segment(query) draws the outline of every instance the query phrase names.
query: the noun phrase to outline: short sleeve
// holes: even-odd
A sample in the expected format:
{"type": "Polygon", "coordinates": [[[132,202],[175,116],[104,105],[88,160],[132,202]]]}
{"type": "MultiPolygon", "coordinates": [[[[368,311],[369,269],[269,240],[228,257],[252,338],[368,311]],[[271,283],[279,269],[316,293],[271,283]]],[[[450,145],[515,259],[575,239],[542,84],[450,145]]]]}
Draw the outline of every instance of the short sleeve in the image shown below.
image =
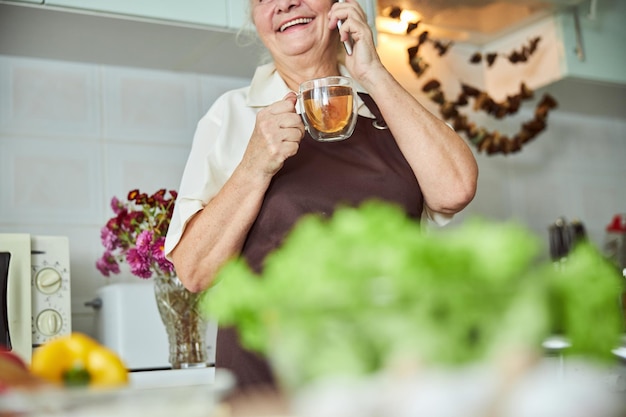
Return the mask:
{"type": "Polygon", "coordinates": [[[426,219],[428,223],[433,224],[437,226],[445,226],[454,218],[454,214],[446,214],[438,212],[433,211],[426,205],[424,205],[423,213],[422,217],[426,219]]]}
{"type": "Polygon", "coordinates": [[[179,242],[190,219],[204,207],[219,191],[224,185],[240,161],[247,145],[254,123],[255,114],[253,110],[245,107],[245,88],[226,93],[220,97],[216,101],[198,123],[178,191],[178,195],[166,238],[164,251],[167,258],[171,259],[170,254],[179,242]],[[246,109],[234,114],[233,109],[246,109]],[[243,118],[247,123],[241,123],[243,118]],[[252,124],[248,123],[251,117],[252,124]]]}

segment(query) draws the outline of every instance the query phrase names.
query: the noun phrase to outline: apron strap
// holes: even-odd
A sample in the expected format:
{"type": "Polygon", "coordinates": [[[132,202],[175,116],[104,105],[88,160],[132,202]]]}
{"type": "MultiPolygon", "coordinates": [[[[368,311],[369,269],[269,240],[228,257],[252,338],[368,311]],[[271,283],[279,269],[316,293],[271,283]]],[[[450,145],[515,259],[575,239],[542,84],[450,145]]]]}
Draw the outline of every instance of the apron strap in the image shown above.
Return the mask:
{"type": "Polygon", "coordinates": [[[371,123],[374,127],[381,130],[388,129],[388,127],[378,107],[374,101],[369,94],[358,92],[359,96],[363,101],[368,108],[374,115],[376,119],[371,123]]]}

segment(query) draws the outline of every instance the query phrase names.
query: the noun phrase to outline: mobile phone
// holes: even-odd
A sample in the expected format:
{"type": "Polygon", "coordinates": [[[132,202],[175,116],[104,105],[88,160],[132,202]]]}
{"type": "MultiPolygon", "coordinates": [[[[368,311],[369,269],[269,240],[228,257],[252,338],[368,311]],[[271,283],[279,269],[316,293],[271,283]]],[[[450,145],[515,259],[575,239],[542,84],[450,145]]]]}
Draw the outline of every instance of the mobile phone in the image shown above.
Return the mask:
{"type": "MultiPolygon", "coordinates": [[[[343,42],[344,47],[348,55],[352,55],[352,41],[350,37],[349,39],[343,42]]],[[[340,29],[342,24],[342,22],[340,19],[337,24],[337,28],[340,29]]],[[[345,0],[338,0],[339,3],[341,3],[345,2],[345,0]]]]}

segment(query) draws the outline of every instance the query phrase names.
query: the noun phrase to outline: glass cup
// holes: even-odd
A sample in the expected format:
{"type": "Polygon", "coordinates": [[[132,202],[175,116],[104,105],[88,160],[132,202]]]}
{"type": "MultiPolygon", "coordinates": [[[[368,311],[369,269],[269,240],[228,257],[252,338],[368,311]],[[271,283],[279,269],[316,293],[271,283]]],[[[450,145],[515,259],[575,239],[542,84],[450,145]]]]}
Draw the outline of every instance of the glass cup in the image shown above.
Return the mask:
{"type": "Polygon", "coordinates": [[[339,141],[349,138],[353,133],[357,119],[357,108],[356,91],[350,78],[339,76],[333,76],[304,81],[299,87],[299,109],[306,128],[314,140],[325,142],[339,141]]]}

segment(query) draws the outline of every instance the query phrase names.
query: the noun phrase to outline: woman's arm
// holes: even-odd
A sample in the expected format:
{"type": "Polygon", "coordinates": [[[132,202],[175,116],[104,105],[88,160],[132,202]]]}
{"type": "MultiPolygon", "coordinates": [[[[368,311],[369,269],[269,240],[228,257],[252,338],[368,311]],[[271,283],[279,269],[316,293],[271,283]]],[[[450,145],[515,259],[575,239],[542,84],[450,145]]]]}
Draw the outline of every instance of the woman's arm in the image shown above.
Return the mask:
{"type": "Polygon", "coordinates": [[[433,211],[445,214],[453,214],[463,209],[473,198],[476,192],[478,169],[474,156],[469,147],[456,132],[427,110],[396,81],[383,67],[377,71],[371,71],[365,83],[372,97],[379,107],[402,152],[413,170],[422,190],[426,205],[433,211]]]}
{"type": "Polygon", "coordinates": [[[259,211],[269,180],[253,175],[242,168],[238,167],[217,195],[209,201],[207,205],[193,216],[187,224],[180,240],[170,255],[178,276],[187,289],[193,292],[202,291],[211,285],[220,267],[228,260],[240,252],[247,234],[259,211]]]}
{"type": "Polygon", "coordinates": [[[295,112],[296,95],[292,93],[283,100],[269,106],[258,113],[252,136],[241,161],[220,191],[199,211],[189,220],[179,241],[170,254],[178,276],[187,289],[193,292],[202,291],[212,284],[217,273],[224,263],[240,253],[249,230],[256,218],[259,211],[266,191],[274,174],[281,168],[285,160],[297,152],[304,130],[301,119],[295,112]]]}
{"type": "Polygon", "coordinates": [[[354,42],[354,53],[346,58],[346,66],[351,74],[370,94],[380,109],[403,154],[412,168],[421,187],[426,204],[432,211],[445,214],[453,214],[464,208],[474,197],[476,190],[478,171],[477,163],[469,146],[448,126],[425,108],[395,80],[382,64],[375,47],[371,31],[367,23],[366,16],[356,0],[347,0],[347,2],[335,4],[330,14],[331,24],[339,19],[344,20],[341,30],[342,41],[346,39],[349,33],[354,42]]]}

